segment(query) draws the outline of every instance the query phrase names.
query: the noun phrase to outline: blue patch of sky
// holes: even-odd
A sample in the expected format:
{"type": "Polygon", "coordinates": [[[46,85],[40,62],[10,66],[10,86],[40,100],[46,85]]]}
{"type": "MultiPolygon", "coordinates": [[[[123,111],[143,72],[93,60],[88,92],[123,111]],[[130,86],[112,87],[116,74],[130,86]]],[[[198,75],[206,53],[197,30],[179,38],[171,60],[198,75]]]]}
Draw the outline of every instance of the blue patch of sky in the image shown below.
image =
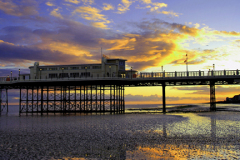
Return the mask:
{"type": "Polygon", "coordinates": [[[178,17],[180,18],[175,18],[175,22],[181,23],[190,22],[194,23],[205,24],[211,28],[218,30],[233,31],[240,31],[239,26],[239,19],[238,15],[240,15],[240,11],[239,9],[240,5],[240,1],[238,0],[233,0],[229,1],[225,0],[193,0],[195,1],[189,0],[182,0],[178,2],[178,4],[174,3],[177,1],[168,1],[164,0],[163,2],[167,3],[168,5],[168,9],[173,10],[173,11],[178,13],[182,13],[183,14],[178,17]]]}

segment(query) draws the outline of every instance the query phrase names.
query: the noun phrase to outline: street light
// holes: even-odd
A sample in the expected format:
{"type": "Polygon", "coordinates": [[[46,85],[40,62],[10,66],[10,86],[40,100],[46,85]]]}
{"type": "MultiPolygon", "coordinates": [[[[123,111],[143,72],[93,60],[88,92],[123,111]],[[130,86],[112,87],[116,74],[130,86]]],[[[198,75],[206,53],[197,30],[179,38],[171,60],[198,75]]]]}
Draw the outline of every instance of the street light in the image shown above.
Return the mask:
{"type": "Polygon", "coordinates": [[[87,77],[87,65],[85,68],[86,74],[85,72],[86,79],[87,77]]]}
{"type": "Polygon", "coordinates": [[[62,80],[63,78],[63,72],[64,68],[60,68],[62,69],[62,80]]]}
{"type": "Polygon", "coordinates": [[[41,78],[41,73],[42,69],[40,67],[40,80],[41,78]]]}
{"type": "Polygon", "coordinates": [[[132,66],[131,68],[131,80],[132,78],[132,66]]]}
{"type": "Polygon", "coordinates": [[[110,72],[110,78],[111,76],[111,66],[109,66],[110,72]]]}
{"type": "Polygon", "coordinates": [[[163,73],[163,66],[161,66],[162,71],[163,73]]]}
{"type": "Polygon", "coordinates": [[[12,80],[12,70],[11,72],[11,82],[12,80]]]}
{"type": "Polygon", "coordinates": [[[186,53],[186,60],[184,62],[186,63],[186,67],[187,75],[188,77],[188,55],[186,53]]]}
{"type": "Polygon", "coordinates": [[[20,79],[20,68],[19,70],[19,81],[20,79]]]}

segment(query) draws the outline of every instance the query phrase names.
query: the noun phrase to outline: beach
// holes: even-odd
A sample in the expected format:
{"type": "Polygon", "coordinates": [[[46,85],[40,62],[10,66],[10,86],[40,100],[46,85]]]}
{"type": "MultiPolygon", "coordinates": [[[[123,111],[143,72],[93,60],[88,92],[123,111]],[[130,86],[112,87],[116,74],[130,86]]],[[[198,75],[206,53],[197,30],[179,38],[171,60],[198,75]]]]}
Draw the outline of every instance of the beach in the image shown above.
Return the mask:
{"type": "Polygon", "coordinates": [[[201,112],[187,112],[189,113],[176,112],[163,114],[161,113],[139,113],[115,114],[85,114],[47,115],[27,115],[18,116],[16,115],[4,115],[0,116],[0,159],[215,159],[239,159],[240,141],[240,121],[239,112],[235,112],[231,111],[201,112]]]}

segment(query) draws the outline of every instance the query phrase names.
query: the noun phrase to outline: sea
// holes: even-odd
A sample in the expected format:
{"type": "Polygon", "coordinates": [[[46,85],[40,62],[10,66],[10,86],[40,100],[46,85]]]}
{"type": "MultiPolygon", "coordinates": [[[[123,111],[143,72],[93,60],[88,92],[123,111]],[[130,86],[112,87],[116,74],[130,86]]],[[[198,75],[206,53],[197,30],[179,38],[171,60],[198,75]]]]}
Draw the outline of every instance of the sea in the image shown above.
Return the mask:
{"type": "Polygon", "coordinates": [[[109,159],[121,159],[125,160],[136,159],[225,159],[240,159],[240,104],[216,104],[218,110],[214,112],[210,112],[210,104],[168,104],[166,107],[167,113],[162,113],[162,104],[146,104],[126,105],[126,110],[125,114],[56,114],[42,115],[23,114],[19,117],[18,106],[9,106],[9,112],[0,114],[0,159],[6,160],[11,159],[70,159],[83,160],[88,159],[92,160],[109,159]]]}

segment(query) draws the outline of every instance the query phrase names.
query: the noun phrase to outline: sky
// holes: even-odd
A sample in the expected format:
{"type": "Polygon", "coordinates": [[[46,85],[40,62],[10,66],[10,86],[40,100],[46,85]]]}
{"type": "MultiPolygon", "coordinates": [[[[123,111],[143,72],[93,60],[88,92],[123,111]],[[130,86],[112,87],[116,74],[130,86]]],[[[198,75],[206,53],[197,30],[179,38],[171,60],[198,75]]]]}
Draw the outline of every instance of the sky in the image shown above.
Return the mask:
{"type": "MultiPolygon", "coordinates": [[[[104,54],[113,58],[118,58],[127,59],[127,68],[132,68],[141,72],[157,72],[161,71],[161,65],[166,72],[179,71],[186,71],[186,64],[183,62],[188,54],[188,69],[191,71],[206,71],[213,68],[213,64],[215,64],[215,70],[234,70],[239,69],[240,54],[240,23],[239,18],[240,12],[239,8],[240,4],[239,0],[183,0],[179,1],[173,0],[0,0],[0,76],[8,76],[12,70],[14,75],[17,76],[19,67],[22,73],[29,73],[28,67],[37,61],[42,65],[69,64],[96,63],[100,63],[101,51],[101,47],[104,54]]],[[[166,88],[166,100],[168,104],[179,103],[195,103],[208,102],[210,98],[209,93],[209,86],[194,86],[190,87],[184,86],[178,87],[174,86],[166,88]]],[[[137,87],[133,88],[125,88],[125,93],[126,103],[132,104],[155,103],[161,103],[161,87],[137,87]]],[[[216,86],[216,96],[217,100],[223,100],[227,97],[231,97],[239,93],[240,86],[216,86]]],[[[11,96],[12,101],[17,100],[17,95],[13,93],[11,96]]]]}

